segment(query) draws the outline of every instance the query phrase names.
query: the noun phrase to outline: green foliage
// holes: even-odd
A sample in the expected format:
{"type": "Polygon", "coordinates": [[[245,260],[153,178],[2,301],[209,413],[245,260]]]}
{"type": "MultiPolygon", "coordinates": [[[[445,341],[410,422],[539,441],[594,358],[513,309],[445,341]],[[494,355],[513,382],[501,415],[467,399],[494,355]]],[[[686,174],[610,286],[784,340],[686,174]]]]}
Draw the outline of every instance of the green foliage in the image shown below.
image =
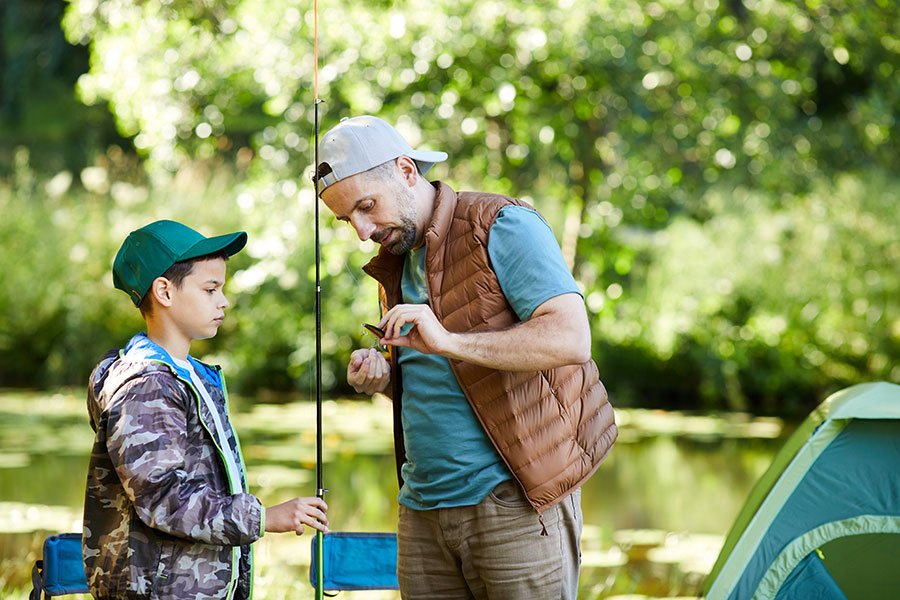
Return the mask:
{"type": "MultiPolygon", "coordinates": [[[[806,4],[774,0],[737,3],[561,0],[557,3],[405,0],[386,6],[339,2],[322,5],[320,20],[322,122],[327,129],[340,117],[369,111],[393,119],[416,141],[447,149],[456,159],[452,178],[461,184],[518,192],[529,190],[533,197],[593,204],[610,199],[628,221],[658,227],[672,210],[692,210],[698,192],[727,173],[770,188],[793,189],[825,160],[841,166],[856,165],[855,149],[877,164],[893,166],[898,141],[891,134],[900,88],[894,75],[899,42],[890,27],[897,15],[893,3],[831,1],[806,4]]],[[[297,1],[250,0],[211,4],[184,0],[104,3],[73,0],[64,23],[69,40],[91,44],[94,66],[78,85],[86,102],[110,101],[121,127],[147,155],[169,168],[182,159],[213,154],[248,137],[268,171],[285,169],[292,177],[308,165],[313,78],[311,5],[297,1]]]]}
{"type": "Polygon", "coordinates": [[[88,48],[69,46],[59,25],[66,6],[65,0],[4,0],[0,5],[0,177],[10,176],[16,146],[27,145],[32,151],[32,164],[43,170],[73,169],[91,162],[98,149],[121,140],[116,133],[114,120],[104,106],[86,106],[76,97],[74,86],[79,75],[89,69],[88,48]]]}
{"type": "MultiPolygon", "coordinates": [[[[195,354],[224,365],[234,389],[308,390],[314,373],[314,315],[312,201],[298,202],[295,188],[287,187],[277,196],[246,189],[222,168],[204,169],[199,165],[186,166],[170,178],[154,181],[143,180],[121,151],[111,150],[103,167],[92,167],[79,174],[83,187],[72,184],[73,174],[64,171],[48,181],[37,178],[28,165],[28,151],[19,149],[13,178],[0,185],[0,240],[0,261],[5,275],[0,294],[0,386],[42,386],[63,383],[81,385],[98,358],[109,348],[119,347],[144,326],[139,314],[124,294],[112,287],[111,263],[117,249],[129,231],[158,218],[174,218],[210,235],[243,228],[251,235],[248,247],[229,261],[230,280],[225,290],[234,305],[217,338],[194,345],[195,354]]],[[[323,303],[329,303],[323,320],[324,382],[329,389],[341,383],[348,356],[363,335],[359,319],[348,315],[377,313],[374,284],[360,281],[361,253],[348,258],[344,238],[323,253],[323,303]]],[[[324,241],[347,237],[351,231],[325,232],[324,241]]]]}
{"type": "Polygon", "coordinates": [[[67,196],[63,193],[71,181],[71,174],[61,173],[50,181],[39,181],[29,167],[27,150],[21,149],[15,155],[14,173],[8,185],[0,186],[0,211],[5,216],[0,222],[0,254],[4,283],[0,290],[0,378],[4,385],[30,385],[77,381],[87,374],[75,364],[98,357],[103,350],[92,345],[97,339],[108,338],[119,327],[122,313],[106,300],[109,277],[105,272],[112,249],[107,235],[97,236],[111,228],[110,216],[102,203],[67,196]]]}
{"type": "MultiPolygon", "coordinates": [[[[323,130],[349,114],[376,113],[396,123],[414,145],[447,150],[453,159],[433,172],[456,187],[516,194],[534,202],[550,220],[581,283],[594,321],[595,348],[605,378],[620,402],[714,406],[780,411],[809,406],[836,386],[872,378],[900,379],[897,370],[896,192],[897,118],[900,95],[896,4],[887,0],[595,1],[398,0],[365,5],[342,1],[321,4],[319,94],[323,130]]],[[[16,362],[2,377],[15,382],[75,381],[81,376],[66,366],[85,350],[84,338],[100,347],[135,327],[133,316],[109,295],[107,264],[123,234],[153,217],[175,217],[209,230],[244,228],[252,235],[249,249],[233,261],[235,308],[221,335],[200,349],[222,363],[239,386],[304,391],[311,388],[314,356],[313,194],[308,178],[313,156],[313,19],[311,3],[294,0],[118,0],[70,0],[62,24],[69,42],[89,47],[90,71],[78,78],[77,95],[89,105],[108,104],[121,134],[131,140],[141,162],[120,151],[104,155],[70,191],[50,193],[64,173],[39,184],[20,167],[0,188],[14,217],[4,225],[3,265],[13,262],[15,290],[38,275],[27,309],[14,308],[13,292],[4,291],[0,353],[16,362]],[[42,247],[37,243],[48,221],[60,232],[42,247]]],[[[375,248],[326,217],[323,222],[324,381],[329,389],[341,390],[346,356],[362,340],[358,325],[376,314],[374,287],[358,270],[375,248]]]]}
{"type": "MultiPolygon", "coordinates": [[[[870,379],[900,380],[900,367],[895,363],[900,351],[900,279],[894,266],[900,258],[900,215],[896,180],[876,171],[816,183],[810,192],[790,199],[779,209],[769,196],[743,188],[710,190],[702,199],[713,217],[703,224],[680,217],[664,231],[644,241],[641,264],[633,286],[614,310],[602,310],[596,329],[610,344],[643,348],[658,362],[686,363],[692,367],[670,376],[686,375],[705,406],[715,407],[724,399],[730,408],[766,412],[802,412],[808,398],[820,398],[847,385],[870,379]]],[[[588,297],[588,302],[602,302],[602,296],[588,297]]],[[[665,397],[655,401],[667,405],[665,397]]]]}

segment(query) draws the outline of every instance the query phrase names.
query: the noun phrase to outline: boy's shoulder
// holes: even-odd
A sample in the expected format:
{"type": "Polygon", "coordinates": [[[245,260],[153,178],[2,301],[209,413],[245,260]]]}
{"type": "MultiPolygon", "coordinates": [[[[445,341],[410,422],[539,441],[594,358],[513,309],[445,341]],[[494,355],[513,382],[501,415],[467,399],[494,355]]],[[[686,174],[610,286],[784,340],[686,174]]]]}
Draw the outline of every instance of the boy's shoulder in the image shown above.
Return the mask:
{"type": "Polygon", "coordinates": [[[122,349],[109,350],[101,359],[91,374],[88,392],[90,404],[95,404],[102,410],[106,409],[115,399],[125,395],[130,397],[161,396],[169,397],[173,396],[182,397],[185,392],[183,384],[179,382],[173,366],[167,357],[155,352],[151,345],[144,344],[138,334],[122,349]]]}
{"type": "Polygon", "coordinates": [[[125,356],[118,356],[107,364],[102,363],[98,365],[91,377],[91,387],[98,400],[102,395],[109,399],[126,391],[130,395],[183,395],[183,385],[178,379],[170,366],[164,363],[141,359],[135,360],[125,356]]]}
{"type": "Polygon", "coordinates": [[[91,375],[88,390],[88,396],[91,413],[97,415],[118,402],[128,399],[141,401],[164,398],[175,402],[189,402],[192,395],[191,388],[192,372],[196,373],[211,386],[206,389],[224,390],[221,369],[189,357],[188,363],[175,361],[168,352],[148,338],[145,334],[141,333],[134,336],[122,349],[109,351],[98,363],[91,375]]]}

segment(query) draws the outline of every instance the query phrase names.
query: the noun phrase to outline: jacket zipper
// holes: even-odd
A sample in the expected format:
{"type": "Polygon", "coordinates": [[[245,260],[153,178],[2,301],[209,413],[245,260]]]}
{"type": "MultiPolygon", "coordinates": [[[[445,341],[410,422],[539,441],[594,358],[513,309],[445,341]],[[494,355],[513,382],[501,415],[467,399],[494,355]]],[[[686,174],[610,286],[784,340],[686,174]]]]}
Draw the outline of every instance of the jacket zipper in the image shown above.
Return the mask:
{"type": "MultiPolygon", "coordinates": [[[[229,491],[234,496],[234,483],[232,480],[223,451],[216,438],[210,430],[202,415],[201,404],[201,395],[192,382],[185,379],[173,369],[176,378],[186,384],[192,391],[196,401],[199,420],[202,426],[209,436],[213,444],[217,451],[228,481],[229,491]]],[[[236,559],[237,555],[236,547],[232,547],[232,568],[231,579],[228,586],[229,592],[227,598],[232,599],[236,590],[238,577],[239,565],[236,559]]],[[[224,378],[219,367],[215,367],[222,381],[223,393],[225,393],[225,387],[224,378]]],[[[150,359],[171,368],[172,366],[164,361],[156,359],[150,359]]],[[[251,550],[251,600],[252,600],[252,548],[251,550]]],[[[241,466],[244,470],[243,458],[241,456],[241,466]]],[[[227,411],[227,394],[225,397],[225,405],[227,411]]],[[[237,435],[235,431],[235,438],[237,444],[237,435]]]]}
{"type": "MultiPolygon", "coordinates": [[[[249,567],[250,571],[249,600],[253,600],[255,568],[254,567],[254,549],[253,544],[249,544],[249,567]]],[[[238,434],[232,424],[232,429],[234,436],[241,468],[241,472],[246,477],[247,471],[238,434]]],[[[222,386],[226,415],[229,413],[229,401],[227,387],[224,375],[220,366],[214,367],[219,375],[222,386]]],[[[238,563],[236,571],[239,571],[240,566],[238,563]]],[[[235,579],[235,588],[237,584],[235,579]]]]}

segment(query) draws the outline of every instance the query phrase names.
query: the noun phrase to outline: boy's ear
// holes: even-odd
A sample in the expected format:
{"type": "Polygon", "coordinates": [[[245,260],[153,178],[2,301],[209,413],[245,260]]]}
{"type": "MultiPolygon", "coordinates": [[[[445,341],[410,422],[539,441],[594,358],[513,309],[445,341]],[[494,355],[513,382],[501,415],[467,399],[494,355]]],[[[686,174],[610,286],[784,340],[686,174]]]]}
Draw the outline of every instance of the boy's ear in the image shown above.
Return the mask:
{"type": "Polygon", "coordinates": [[[174,286],[172,282],[164,277],[157,277],[151,285],[150,292],[157,303],[168,308],[172,305],[172,289],[174,286]]]}

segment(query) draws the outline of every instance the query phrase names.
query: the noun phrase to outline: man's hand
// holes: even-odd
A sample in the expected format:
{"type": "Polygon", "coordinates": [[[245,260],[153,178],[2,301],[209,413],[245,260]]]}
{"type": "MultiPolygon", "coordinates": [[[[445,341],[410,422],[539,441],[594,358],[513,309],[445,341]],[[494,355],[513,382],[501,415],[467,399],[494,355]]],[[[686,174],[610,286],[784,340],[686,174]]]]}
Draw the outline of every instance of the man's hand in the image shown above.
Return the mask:
{"type": "Polygon", "coordinates": [[[265,528],[266,532],[280,533],[293,531],[298,535],[302,535],[305,525],[324,532],[328,532],[328,520],[326,514],[328,507],[324,500],[317,497],[298,497],[272,507],[267,507],[265,528]]]}
{"type": "Polygon", "coordinates": [[[459,333],[446,331],[428,305],[398,304],[386,313],[378,325],[386,334],[381,343],[412,348],[418,351],[499,370],[518,371],[535,371],[583,363],[591,358],[591,332],[582,297],[576,293],[566,293],[549,299],[537,307],[528,320],[501,330],[459,333]],[[413,324],[405,336],[400,334],[402,326],[413,324]]]}
{"type": "Polygon", "coordinates": [[[410,347],[425,354],[441,354],[448,346],[450,335],[437,319],[429,305],[425,304],[400,304],[395,306],[386,313],[378,325],[385,330],[386,336],[382,341],[388,345],[410,347]],[[401,328],[408,323],[414,325],[405,336],[401,335],[401,328]]]}
{"type": "Polygon", "coordinates": [[[372,348],[355,350],[351,355],[347,370],[347,381],[357,392],[371,395],[375,393],[384,391],[390,381],[390,365],[381,353],[372,348]]]}

